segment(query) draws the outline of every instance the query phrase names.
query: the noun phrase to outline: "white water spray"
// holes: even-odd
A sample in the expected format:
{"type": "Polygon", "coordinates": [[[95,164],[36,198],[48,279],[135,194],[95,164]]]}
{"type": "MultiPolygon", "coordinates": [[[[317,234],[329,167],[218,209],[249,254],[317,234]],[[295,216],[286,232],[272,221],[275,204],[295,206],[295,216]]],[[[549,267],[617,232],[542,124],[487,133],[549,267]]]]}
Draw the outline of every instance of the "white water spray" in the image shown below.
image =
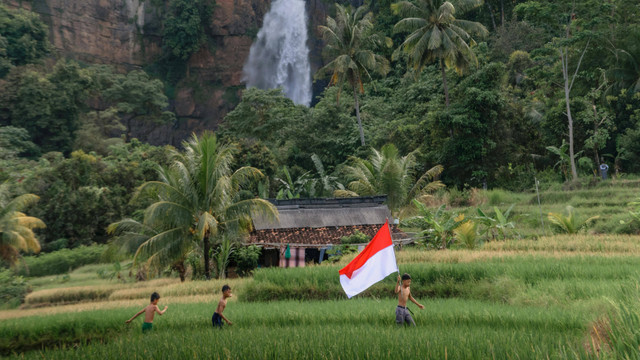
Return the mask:
{"type": "Polygon", "coordinates": [[[263,26],[257,34],[257,38],[251,47],[249,57],[243,69],[244,78],[247,87],[256,87],[262,89],[271,89],[281,87],[287,97],[291,99],[294,103],[309,106],[312,97],[310,64],[309,63],[309,50],[307,46],[307,18],[304,0],[274,0],[269,11],[265,16],[263,26]]]}

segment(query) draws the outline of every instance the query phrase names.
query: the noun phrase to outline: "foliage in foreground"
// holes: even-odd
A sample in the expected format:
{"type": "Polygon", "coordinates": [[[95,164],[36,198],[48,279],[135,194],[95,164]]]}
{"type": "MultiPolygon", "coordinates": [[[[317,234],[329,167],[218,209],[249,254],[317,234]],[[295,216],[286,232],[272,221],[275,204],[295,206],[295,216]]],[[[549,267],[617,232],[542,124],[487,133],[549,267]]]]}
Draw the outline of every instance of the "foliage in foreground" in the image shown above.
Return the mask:
{"type": "Polygon", "coordinates": [[[394,358],[412,358],[417,356],[444,357],[445,351],[450,356],[458,358],[475,358],[511,356],[522,358],[556,357],[573,352],[581,353],[580,341],[589,316],[561,308],[541,309],[453,299],[425,301],[426,309],[415,314],[419,328],[399,331],[393,322],[394,300],[359,299],[347,301],[311,302],[230,303],[224,313],[234,322],[233,326],[214,333],[209,320],[213,311],[212,304],[187,304],[171,306],[168,313],[154,321],[154,329],[151,334],[141,335],[139,321],[127,327],[123,322],[137,309],[133,307],[109,311],[103,310],[52,315],[46,318],[34,317],[4,321],[0,326],[0,348],[4,354],[55,345],[83,344],[76,348],[27,352],[27,357],[43,356],[50,359],[83,357],[106,358],[126,358],[134,356],[180,358],[230,356],[240,358],[316,358],[320,356],[359,358],[384,355],[394,358]],[[531,352],[531,346],[535,346],[536,352],[531,352]],[[380,340],[372,342],[372,337],[380,340]]]}
{"type": "Polygon", "coordinates": [[[23,302],[26,295],[29,291],[30,287],[22,277],[16,276],[9,270],[0,270],[0,309],[5,308],[13,308],[18,306],[23,302]]]}
{"type": "Polygon", "coordinates": [[[231,168],[236,150],[233,145],[220,144],[213,133],[205,133],[200,137],[193,135],[189,142],[184,142],[184,152],[173,151],[174,162],[171,167],[158,169],[159,181],[148,181],[139,187],[136,198],[148,200],[152,202],[145,210],[143,224],[129,218],[110,225],[109,231],[120,236],[124,242],[135,241],[137,247],[134,257],[134,265],[145,264],[149,270],[157,273],[170,266],[178,270],[183,281],[185,277],[185,262],[189,253],[202,253],[205,277],[210,278],[210,252],[214,244],[217,275],[223,279],[232,249],[232,243],[251,229],[251,214],[275,218],[278,210],[266,200],[243,196],[243,191],[263,175],[259,170],[252,167],[231,168]]]}
{"type": "Polygon", "coordinates": [[[0,187],[0,260],[4,261],[12,266],[17,263],[21,252],[39,253],[41,246],[33,230],[39,228],[45,228],[44,222],[38,218],[27,215],[22,211],[37,202],[39,198],[33,194],[24,194],[8,200],[8,188],[2,184],[0,187]]]}

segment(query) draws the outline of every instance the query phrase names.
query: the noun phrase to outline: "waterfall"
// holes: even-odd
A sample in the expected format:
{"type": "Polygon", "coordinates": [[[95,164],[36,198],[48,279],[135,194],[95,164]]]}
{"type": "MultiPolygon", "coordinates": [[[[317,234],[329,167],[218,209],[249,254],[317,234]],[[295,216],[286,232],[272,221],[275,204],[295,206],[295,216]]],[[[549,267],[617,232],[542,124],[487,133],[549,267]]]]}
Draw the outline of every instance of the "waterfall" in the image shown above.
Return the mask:
{"type": "Polygon", "coordinates": [[[304,0],[273,0],[270,11],[265,15],[263,26],[257,34],[257,38],[251,47],[248,59],[243,69],[243,79],[248,87],[256,87],[262,89],[271,89],[281,87],[286,96],[291,99],[294,103],[309,106],[312,97],[310,64],[309,63],[309,50],[307,46],[307,18],[304,0]]]}

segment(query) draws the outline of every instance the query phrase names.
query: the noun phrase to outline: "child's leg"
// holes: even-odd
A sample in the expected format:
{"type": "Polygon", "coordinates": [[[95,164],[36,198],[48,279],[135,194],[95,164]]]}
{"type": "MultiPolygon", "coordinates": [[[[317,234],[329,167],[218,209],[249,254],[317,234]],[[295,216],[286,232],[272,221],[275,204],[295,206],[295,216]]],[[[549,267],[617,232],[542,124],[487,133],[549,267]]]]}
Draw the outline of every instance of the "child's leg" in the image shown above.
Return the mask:
{"type": "Polygon", "coordinates": [[[396,319],[395,321],[397,325],[403,325],[404,321],[404,315],[402,311],[403,309],[399,307],[396,307],[396,319]]]}
{"type": "Polygon", "coordinates": [[[404,321],[408,324],[414,326],[416,326],[415,322],[407,308],[405,311],[405,317],[404,321]]]}
{"type": "Polygon", "coordinates": [[[223,324],[222,325],[222,320],[221,316],[217,313],[214,313],[212,317],[212,324],[214,328],[217,327],[222,328],[223,324]]]}

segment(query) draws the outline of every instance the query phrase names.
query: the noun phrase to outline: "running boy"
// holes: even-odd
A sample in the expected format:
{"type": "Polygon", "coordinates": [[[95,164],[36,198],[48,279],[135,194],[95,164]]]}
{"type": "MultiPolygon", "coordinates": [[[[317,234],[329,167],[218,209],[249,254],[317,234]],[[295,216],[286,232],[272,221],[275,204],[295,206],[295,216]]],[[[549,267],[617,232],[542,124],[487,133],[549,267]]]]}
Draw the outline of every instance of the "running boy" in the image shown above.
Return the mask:
{"type": "Polygon", "coordinates": [[[143,333],[152,329],[153,321],[154,316],[156,312],[160,315],[163,315],[167,310],[169,306],[164,306],[164,310],[160,311],[157,305],[160,298],[160,296],[157,292],[151,293],[150,304],[141,310],[137,313],[130,319],[126,321],[127,324],[143,313],[145,313],[145,319],[143,323],[142,328],[143,333]]]}
{"type": "Polygon", "coordinates": [[[405,323],[411,325],[416,326],[416,325],[409,312],[407,308],[407,300],[409,300],[416,304],[420,309],[424,309],[424,306],[416,301],[412,296],[410,290],[411,278],[409,274],[406,273],[401,276],[403,277],[398,276],[397,283],[395,287],[395,293],[399,293],[398,301],[398,305],[396,309],[396,323],[399,325],[404,325],[405,323]]]}
{"type": "Polygon", "coordinates": [[[222,286],[222,297],[218,303],[216,310],[212,317],[212,323],[214,328],[217,327],[222,328],[223,324],[222,323],[222,319],[229,325],[234,324],[230,321],[222,314],[227,304],[227,299],[233,296],[231,292],[231,288],[227,285],[222,286]]]}

